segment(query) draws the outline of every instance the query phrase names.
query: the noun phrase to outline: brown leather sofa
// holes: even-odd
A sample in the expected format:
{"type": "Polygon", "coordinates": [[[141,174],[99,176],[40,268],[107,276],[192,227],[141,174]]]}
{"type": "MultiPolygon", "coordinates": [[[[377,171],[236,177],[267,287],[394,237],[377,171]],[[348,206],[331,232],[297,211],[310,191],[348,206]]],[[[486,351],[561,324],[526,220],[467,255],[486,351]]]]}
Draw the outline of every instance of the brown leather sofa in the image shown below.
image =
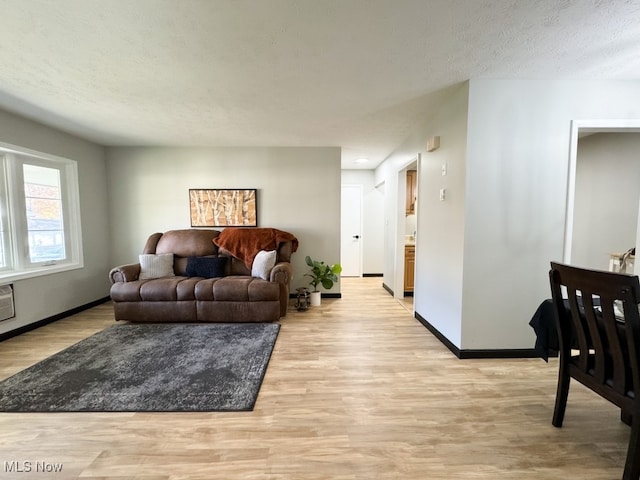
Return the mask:
{"type": "Polygon", "coordinates": [[[279,241],[271,245],[277,250],[276,263],[266,279],[251,277],[251,264],[232,255],[230,251],[216,245],[221,231],[208,229],[196,229],[176,230],[153,234],[149,237],[143,250],[143,254],[173,254],[173,276],[139,280],[141,269],[140,263],[124,265],[113,268],[110,272],[111,287],[110,294],[114,307],[115,319],[139,322],[272,322],[286,315],[289,298],[289,285],[292,275],[290,257],[297,247],[297,239],[290,234],[273,229],[247,228],[238,230],[245,240],[252,240],[260,234],[263,241],[275,232],[285,234],[284,239],[275,237],[279,241]],[[224,276],[213,278],[187,276],[188,263],[197,258],[228,257],[224,269],[224,276]]]}

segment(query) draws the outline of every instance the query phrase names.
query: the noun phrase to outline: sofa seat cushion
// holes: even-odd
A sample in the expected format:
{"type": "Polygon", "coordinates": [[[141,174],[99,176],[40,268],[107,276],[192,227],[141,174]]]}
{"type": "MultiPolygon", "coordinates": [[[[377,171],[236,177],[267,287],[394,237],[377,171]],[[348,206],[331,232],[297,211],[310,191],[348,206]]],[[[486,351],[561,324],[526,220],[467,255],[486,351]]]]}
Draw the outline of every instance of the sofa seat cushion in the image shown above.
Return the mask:
{"type": "Polygon", "coordinates": [[[179,277],[156,279],[144,283],[140,288],[140,297],[142,301],[169,301],[194,300],[194,289],[198,279],[196,278],[184,277],[179,277]]]}
{"type": "Polygon", "coordinates": [[[124,283],[120,282],[114,284],[111,289],[111,297],[115,302],[166,301],[186,301],[190,300],[209,301],[248,302],[279,300],[279,284],[248,276],[234,276],[206,279],[199,277],[174,276],[148,280],[142,280],[124,283]]]}
{"type": "Polygon", "coordinates": [[[195,298],[199,301],[214,301],[246,302],[279,300],[279,284],[248,276],[229,276],[223,278],[203,279],[198,282],[195,288],[195,298]]]}
{"type": "Polygon", "coordinates": [[[147,281],[130,281],[128,282],[117,282],[112,285],[110,291],[110,295],[113,302],[140,302],[140,286],[147,281]]]}
{"type": "Polygon", "coordinates": [[[174,301],[195,300],[194,294],[195,286],[200,279],[196,277],[193,278],[178,276],[146,280],[142,280],[130,282],[114,284],[111,289],[111,298],[115,301],[174,301]]]}

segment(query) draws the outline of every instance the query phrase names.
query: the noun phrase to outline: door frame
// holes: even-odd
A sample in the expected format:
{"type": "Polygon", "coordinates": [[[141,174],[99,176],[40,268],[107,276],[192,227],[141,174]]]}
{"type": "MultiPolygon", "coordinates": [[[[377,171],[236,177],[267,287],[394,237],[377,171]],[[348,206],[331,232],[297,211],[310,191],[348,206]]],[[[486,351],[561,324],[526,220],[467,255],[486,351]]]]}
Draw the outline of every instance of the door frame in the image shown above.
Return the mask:
{"type": "MultiPolygon", "coordinates": [[[[395,255],[394,298],[400,299],[404,299],[404,272],[405,236],[406,198],[406,172],[415,165],[417,173],[417,186],[419,190],[419,183],[422,154],[418,153],[406,161],[397,172],[397,176],[398,182],[397,186],[395,240],[395,255]]],[[[414,275],[417,277],[417,258],[418,246],[416,241],[416,266],[414,275]]],[[[419,238],[419,221],[416,222],[416,237],[419,238]]],[[[419,219],[419,200],[416,209],[416,219],[419,219]]],[[[414,298],[416,294],[414,286],[414,298]]],[[[418,200],[420,196],[418,189],[418,200]]]]}
{"type": "MultiPolygon", "coordinates": [[[[576,179],[579,136],[581,132],[596,133],[611,133],[640,132],[640,120],[571,120],[569,163],[568,169],[565,227],[563,255],[563,263],[571,263],[571,254],[573,234],[573,228],[575,208],[575,201],[576,179]]],[[[638,223],[640,229],[640,218],[638,223]]],[[[636,266],[636,270],[640,267],[636,266]]],[[[637,234],[637,239],[640,238],[637,234]]]]}

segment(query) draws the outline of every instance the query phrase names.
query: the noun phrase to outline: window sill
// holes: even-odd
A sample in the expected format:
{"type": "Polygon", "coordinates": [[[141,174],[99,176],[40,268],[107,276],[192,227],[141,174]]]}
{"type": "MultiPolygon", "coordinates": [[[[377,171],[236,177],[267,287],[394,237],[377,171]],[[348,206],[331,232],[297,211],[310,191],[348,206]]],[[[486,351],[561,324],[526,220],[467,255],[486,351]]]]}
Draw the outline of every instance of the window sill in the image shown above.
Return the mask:
{"type": "Polygon", "coordinates": [[[36,267],[19,271],[9,271],[0,273],[0,283],[6,284],[14,281],[54,274],[83,268],[83,262],[75,262],[73,263],[64,263],[64,264],[36,267]]]}

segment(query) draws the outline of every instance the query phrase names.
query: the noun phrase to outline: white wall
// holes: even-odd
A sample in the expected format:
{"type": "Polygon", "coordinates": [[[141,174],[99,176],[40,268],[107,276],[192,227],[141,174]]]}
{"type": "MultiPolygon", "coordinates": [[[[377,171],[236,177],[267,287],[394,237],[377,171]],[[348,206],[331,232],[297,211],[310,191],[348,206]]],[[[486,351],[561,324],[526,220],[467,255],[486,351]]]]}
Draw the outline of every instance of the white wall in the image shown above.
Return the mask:
{"type": "Polygon", "coordinates": [[[571,125],[574,119],[620,120],[640,118],[640,82],[583,82],[564,80],[471,80],[451,94],[440,108],[431,111],[413,133],[376,171],[376,183],[385,182],[385,283],[390,285],[397,269],[396,240],[388,225],[395,225],[398,207],[396,178],[415,152],[422,152],[419,183],[418,236],[416,260],[415,310],[460,350],[531,349],[536,338],[528,323],[540,302],[550,296],[547,274],[550,260],[563,260],[571,125]],[[424,152],[427,138],[441,135],[441,148],[431,153],[424,152]],[[446,200],[440,203],[438,196],[440,188],[446,188],[446,200]],[[440,175],[443,161],[447,163],[448,176],[440,175]]]}
{"type": "Polygon", "coordinates": [[[397,202],[399,177],[399,171],[412,160],[405,153],[392,155],[389,159],[385,160],[375,171],[375,185],[382,185],[384,193],[384,207],[382,211],[383,221],[383,284],[393,290],[395,287],[397,263],[396,255],[397,245],[397,239],[396,228],[398,212],[399,207],[397,202]]]}
{"type": "Polygon", "coordinates": [[[622,253],[636,245],[636,234],[640,196],[640,133],[597,133],[579,139],[577,152],[575,201],[571,263],[583,267],[608,270],[609,253],[622,253]]]}
{"type": "Polygon", "coordinates": [[[440,136],[440,149],[422,155],[419,183],[418,230],[416,252],[416,272],[414,297],[415,311],[419,314],[455,345],[459,345],[461,333],[460,319],[462,306],[463,260],[466,192],[465,188],[468,84],[465,84],[434,114],[428,131],[440,136]],[[440,189],[445,189],[445,201],[440,200],[440,189]],[[442,164],[446,164],[447,175],[442,175],[442,164]]]}
{"type": "MultiPolygon", "coordinates": [[[[145,148],[116,147],[107,149],[107,167],[110,197],[111,253],[114,264],[128,263],[136,260],[150,233],[190,227],[188,192],[189,188],[258,188],[258,225],[264,227],[272,227],[291,232],[299,239],[300,248],[292,257],[294,272],[293,287],[308,286],[307,269],[303,259],[308,255],[331,264],[340,262],[340,198],[341,194],[340,147],[313,148],[262,147],[248,148],[145,148]]],[[[340,292],[340,286],[338,282],[330,292],[340,292]]]]}
{"type": "Polygon", "coordinates": [[[532,348],[535,336],[528,323],[539,303],[550,296],[547,274],[550,260],[562,260],[563,250],[571,121],[583,119],[640,119],[640,82],[584,82],[564,80],[551,81],[493,80],[470,81],[467,163],[462,333],[460,347],[464,349],[506,349],[532,348]]]}
{"type": "Polygon", "coordinates": [[[84,262],[84,268],[14,282],[16,318],[0,322],[0,333],[4,333],[103,298],[109,295],[108,271],[110,267],[109,256],[109,236],[106,172],[103,148],[97,145],[54,129],[0,110],[0,141],[45,153],[78,161],[78,167],[84,262]]]}
{"type": "Polygon", "coordinates": [[[342,184],[362,185],[363,189],[363,227],[362,238],[363,260],[363,274],[382,274],[384,271],[384,216],[380,214],[384,208],[384,193],[381,188],[377,188],[374,184],[375,179],[373,170],[341,170],[342,184]]]}
{"type": "MultiPolygon", "coordinates": [[[[404,215],[404,196],[398,205],[398,177],[406,166],[420,153],[422,158],[419,163],[416,262],[414,297],[414,307],[416,312],[436,328],[454,344],[459,346],[461,335],[462,274],[465,191],[465,164],[468,84],[464,83],[451,91],[449,95],[438,108],[429,112],[426,119],[416,127],[408,139],[375,171],[378,181],[384,180],[386,185],[396,186],[387,190],[385,197],[385,212],[390,218],[390,224],[396,224],[398,214],[404,215]],[[441,147],[433,152],[426,152],[427,139],[436,135],[441,136],[441,147]],[[445,188],[447,194],[444,203],[439,200],[440,188],[445,188]],[[442,176],[442,163],[447,163],[447,176],[442,176]]],[[[385,248],[385,269],[385,283],[390,285],[401,258],[397,258],[394,246],[398,241],[393,233],[389,231],[385,248]]],[[[398,234],[404,236],[404,228],[398,234]]]]}

